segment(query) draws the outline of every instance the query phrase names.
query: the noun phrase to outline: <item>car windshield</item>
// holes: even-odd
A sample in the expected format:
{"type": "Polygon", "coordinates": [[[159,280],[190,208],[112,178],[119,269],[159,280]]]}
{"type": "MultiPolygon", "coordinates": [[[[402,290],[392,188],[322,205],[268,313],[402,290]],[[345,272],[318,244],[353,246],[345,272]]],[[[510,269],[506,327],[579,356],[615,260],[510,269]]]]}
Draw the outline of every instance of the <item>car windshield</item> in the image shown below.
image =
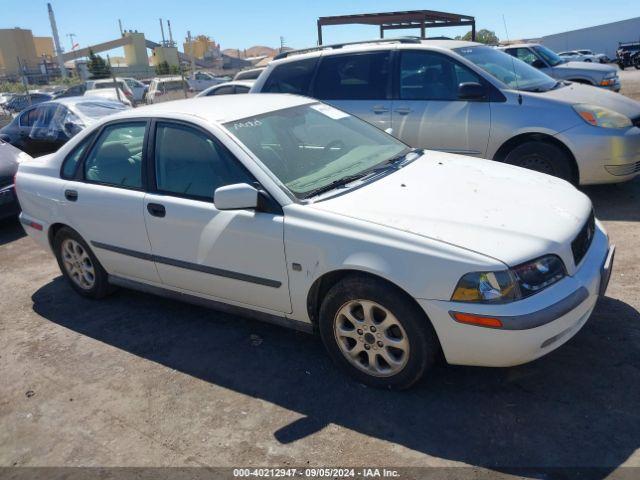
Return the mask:
{"type": "Polygon", "coordinates": [[[546,91],[554,88],[557,82],[544,73],[522,61],[513,57],[505,52],[486,46],[474,46],[453,49],[459,54],[507,85],[509,88],[526,91],[546,91]]]}
{"type": "Polygon", "coordinates": [[[79,112],[88,117],[97,119],[126,109],[124,104],[117,102],[85,102],[76,104],[76,107],[79,112]]]}
{"type": "Polygon", "coordinates": [[[327,105],[317,103],[283,109],[226,123],[225,127],[243,143],[263,164],[274,175],[298,198],[304,199],[365,176],[377,167],[411,151],[405,144],[364,121],[327,105]]]}
{"type": "MultiPolygon", "coordinates": [[[[534,51],[548,63],[552,67],[565,63],[565,60],[563,59],[557,54],[551,50],[541,45],[537,45],[532,47],[534,51]]],[[[575,55],[575,52],[567,52],[571,55],[575,55]]]]}

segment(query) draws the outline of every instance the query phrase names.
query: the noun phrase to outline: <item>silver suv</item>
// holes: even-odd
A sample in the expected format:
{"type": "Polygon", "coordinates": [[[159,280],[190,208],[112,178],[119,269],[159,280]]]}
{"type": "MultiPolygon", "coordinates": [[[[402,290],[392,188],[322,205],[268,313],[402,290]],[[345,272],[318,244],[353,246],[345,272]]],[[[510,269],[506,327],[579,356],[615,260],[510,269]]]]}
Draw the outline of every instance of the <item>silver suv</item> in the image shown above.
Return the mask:
{"type": "Polygon", "coordinates": [[[640,104],[616,93],[579,84],[560,82],[495,48],[464,41],[401,39],[397,40],[326,46],[284,53],[272,61],[253,86],[251,92],[274,92],[302,94],[320,99],[392,133],[411,146],[488,158],[551,174],[579,184],[610,183],[629,180],[640,172],[640,104]]]}
{"type": "Polygon", "coordinates": [[[557,54],[548,48],[538,44],[516,44],[505,47],[498,47],[507,53],[525,62],[552,77],[559,80],[566,80],[604,88],[618,92],[621,87],[617,67],[595,63],[576,51],[574,57],[557,54]]]}

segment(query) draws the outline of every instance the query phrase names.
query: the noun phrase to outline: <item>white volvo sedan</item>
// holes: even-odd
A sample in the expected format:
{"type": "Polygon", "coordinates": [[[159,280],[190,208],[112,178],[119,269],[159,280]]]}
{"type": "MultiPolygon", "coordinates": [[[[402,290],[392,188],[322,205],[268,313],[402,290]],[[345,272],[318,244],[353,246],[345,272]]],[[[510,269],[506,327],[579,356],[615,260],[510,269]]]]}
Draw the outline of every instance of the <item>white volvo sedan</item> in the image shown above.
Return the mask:
{"type": "Polygon", "coordinates": [[[593,217],[591,201],[567,182],[513,166],[444,153],[411,149],[397,139],[342,111],[307,98],[287,95],[257,95],[210,97],[164,103],[117,114],[80,133],[56,153],[20,165],[16,189],[22,209],[21,220],[29,234],[57,257],[62,273],[81,296],[102,298],[118,285],[251,315],[304,330],[318,331],[332,359],[361,382],[380,387],[405,388],[419,380],[441,351],[451,365],[510,366],[536,359],[565,343],[584,325],[608,282],[614,249],[600,223],[593,217]]]}

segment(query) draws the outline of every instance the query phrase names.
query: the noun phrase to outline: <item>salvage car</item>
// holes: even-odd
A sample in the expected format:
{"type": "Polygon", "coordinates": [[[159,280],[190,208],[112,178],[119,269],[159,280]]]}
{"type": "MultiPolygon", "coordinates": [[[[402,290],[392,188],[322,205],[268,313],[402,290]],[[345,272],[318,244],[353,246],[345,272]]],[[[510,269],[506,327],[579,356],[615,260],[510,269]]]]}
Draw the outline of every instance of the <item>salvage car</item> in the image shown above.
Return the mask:
{"type": "Polygon", "coordinates": [[[0,221],[12,217],[16,217],[20,210],[19,204],[15,194],[14,179],[18,169],[18,165],[24,161],[32,158],[25,153],[0,139],[0,221]]]}
{"type": "Polygon", "coordinates": [[[53,155],[20,165],[16,180],[22,223],[30,236],[56,256],[64,278],[83,297],[102,298],[119,285],[253,316],[306,331],[318,330],[331,359],[359,381],[379,388],[407,388],[419,380],[442,352],[449,364],[511,366],[541,357],[568,341],[586,322],[609,281],[614,250],[600,222],[594,218],[591,200],[566,181],[517,167],[440,152],[417,150],[350,114],[302,96],[265,94],[194,98],[126,111],[84,131],[53,155]]]}
{"type": "Polygon", "coordinates": [[[313,97],[349,112],[392,134],[413,147],[445,151],[496,160],[553,175],[578,184],[616,183],[632,179],[640,173],[640,103],[618,94],[573,83],[560,82],[497,49],[472,42],[440,40],[389,39],[349,44],[330,45],[282,53],[272,61],[251,89],[252,93],[293,93],[313,97]]]}
{"type": "Polygon", "coordinates": [[[235,81],[226,82],[207,88],[198,94],[197,97],[220,95],[241,94],[249,93],[250,89],[254,82],[253,80],[233,80],[235,81]]]}
{"type": "Polygon", "coordinates": [[[41,156],[55,151],[85,127],[94,123],[105,116],[122,111],[126,108],[122,103],[96,97],[68,97],[39,104],[23,111],[15,117],[11,123],[0,129],[0,138],[32,156],[41,156]]]}
{"type": "Polygon", "coordinates": [[[618,92],[621,87],[617,69],[611,66],[580,60],[583,56],[573,59],[563,57],[542,45],[536,44],[514,44],[507,47],[500,47],[505,52],[525,62],[558,80],[565,80],[594,86],[618,92]]]}

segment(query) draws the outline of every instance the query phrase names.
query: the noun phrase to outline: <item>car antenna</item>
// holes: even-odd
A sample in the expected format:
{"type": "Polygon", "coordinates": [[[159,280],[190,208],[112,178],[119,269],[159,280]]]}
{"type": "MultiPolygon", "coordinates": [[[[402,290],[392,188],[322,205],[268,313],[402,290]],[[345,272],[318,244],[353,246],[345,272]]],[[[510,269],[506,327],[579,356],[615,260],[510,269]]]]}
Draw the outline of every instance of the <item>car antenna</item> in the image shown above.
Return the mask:
{"type": "MultiPolygon", "coordinates": [[[[518,91],[518,102],[521,106],[523,99],[522,101],[522,96],[520,92],[519,84],[515,67],[515,60],[513,56],[509,55],[511,58],[512,67],[516,84],[516,87],[518,91]]],[[[502,15],[504,27],[507,40],[507,44],[510,44],[510,40],[508,31],[506,21],[504,14],[502,15]]]]}

